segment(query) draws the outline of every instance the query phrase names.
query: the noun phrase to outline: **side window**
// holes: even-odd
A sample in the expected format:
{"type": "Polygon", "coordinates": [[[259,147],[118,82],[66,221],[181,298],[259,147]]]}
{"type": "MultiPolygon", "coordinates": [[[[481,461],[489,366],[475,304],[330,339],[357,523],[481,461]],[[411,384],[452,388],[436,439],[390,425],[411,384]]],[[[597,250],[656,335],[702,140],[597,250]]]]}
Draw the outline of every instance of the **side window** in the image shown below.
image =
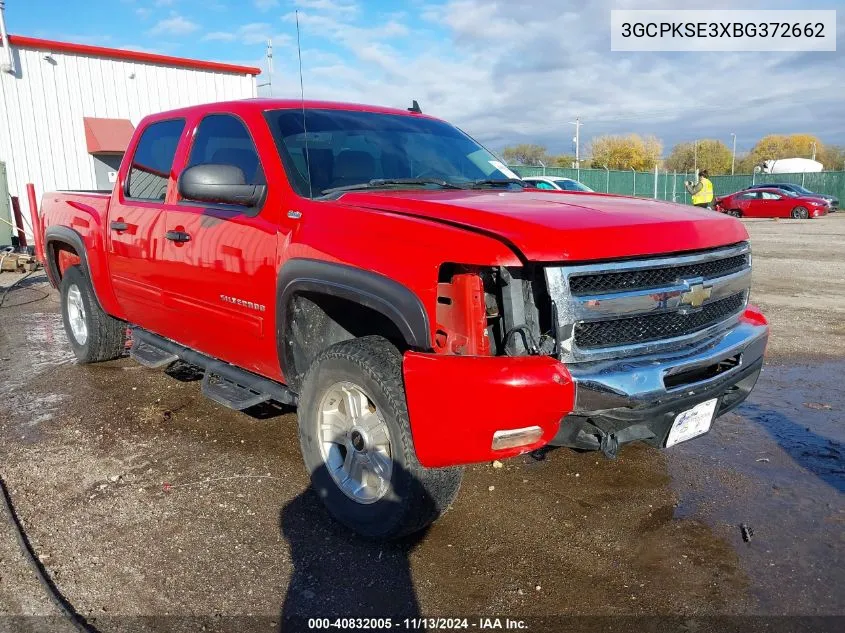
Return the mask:
{"type": "Polygon", "coordinates": [[[535,184],[536,188],[544,190],[554,190],[555,188],[553,185],[547,182],[543,181],[535,181],[535,184]]]}
{"type": "Polygon", "coordinates": [[[741,195],[739,199],[748,200],[755,199],[759,198],[760,193],[756,192],[748,192],[741,195]]]}
{"type": "Polygon", "coordinates": [[[179,140],[186,122],[181,119],[152,123],[143,131],[135,150],[129,172],[126,195],[131,198],[161,201],[165,200],[169,176],[179,140]]]}
{"type": "Polygon", "coordinates": [[[780,200],[782,196],[779,195],[771,192],[765,191],[761,193],[761,198],[765,200],[780,200]]]}
{"type": "Polygon", "coordinates": [[[226,114],[213,114],[202,119],[195,136],[188,163],[188,167],[200,164],[223,164],[237,166],[243,171],[247,184],[267,184],[256,147],[244,123],[236,117],[226,114]]]}

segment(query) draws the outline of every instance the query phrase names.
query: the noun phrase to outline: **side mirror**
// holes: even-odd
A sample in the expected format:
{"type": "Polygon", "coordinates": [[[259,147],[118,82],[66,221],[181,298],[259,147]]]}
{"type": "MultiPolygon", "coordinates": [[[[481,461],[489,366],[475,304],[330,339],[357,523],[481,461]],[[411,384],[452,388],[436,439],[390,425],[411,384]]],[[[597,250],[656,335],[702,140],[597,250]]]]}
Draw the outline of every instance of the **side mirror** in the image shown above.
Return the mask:
{"type": "Polygon", "coordinates": [[[244,172],[237,166],[225,164],[215,164],[208,163],[193,166],[183,171],[178,180],[177,186],[180,197],[193,201],[224,204],[230,204],[251,207],[258,206],[262,201],[266,192],[266,185],[247,184],[244,172]]]}

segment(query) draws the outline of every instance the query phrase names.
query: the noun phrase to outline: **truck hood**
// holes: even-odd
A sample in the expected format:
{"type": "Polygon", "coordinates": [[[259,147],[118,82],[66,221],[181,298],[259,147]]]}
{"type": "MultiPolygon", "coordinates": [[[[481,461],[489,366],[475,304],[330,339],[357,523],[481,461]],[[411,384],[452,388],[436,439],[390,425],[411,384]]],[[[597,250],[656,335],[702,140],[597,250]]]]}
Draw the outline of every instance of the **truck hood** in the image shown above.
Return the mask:
{"type": "Polygon", "coordinates": [[[487,190],[458,191],[448,190],[374,191],[345,193],[338,200],[341,204],[424,218],[460,226],[495,237],[505,242],[527,261],[587,261],[670,253],[711,248],[747,240],[748,235],[741,222],[718,212],[654,200],[593,193],[551,192],[533,190],[513,191],[487,190]]]}

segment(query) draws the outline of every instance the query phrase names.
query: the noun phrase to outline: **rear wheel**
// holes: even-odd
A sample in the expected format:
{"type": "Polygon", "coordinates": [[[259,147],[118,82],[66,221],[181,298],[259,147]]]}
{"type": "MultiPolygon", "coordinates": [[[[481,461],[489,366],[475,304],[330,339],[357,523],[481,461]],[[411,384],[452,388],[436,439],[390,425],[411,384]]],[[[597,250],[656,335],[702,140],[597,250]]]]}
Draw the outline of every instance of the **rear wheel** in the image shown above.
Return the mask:
{"type": "Polygon", "coordinates": [[[298,414],[300,444],[313,487],[333,516],[361,535],[372,538],[396,538],[423,529],[447,509],[458,493],[463,471],[459,468],[428,469],[419,465],[413,446],[403,385],[402,356],[394,346],[385,339],[373,336],[342,342],[327,349],[314,360],[303,382],[298,414]]]}
{"type": "Polygon", "coordinates": [[[60,285],[62,313],[65,331],[78,361],[83,364],[110,360],[120,357],[124,352],[126,336],[124,323],[106,314],[100,307],[97,301],[90,281],[78,265],[66,269],[60,285]]]}
{"type": "Polygon", "coordinates": [[[795,219],[809,219],[809,213],[807,209],[803,206],[799,206],[794,208],[791,213],[791,217],[795,219]]]}

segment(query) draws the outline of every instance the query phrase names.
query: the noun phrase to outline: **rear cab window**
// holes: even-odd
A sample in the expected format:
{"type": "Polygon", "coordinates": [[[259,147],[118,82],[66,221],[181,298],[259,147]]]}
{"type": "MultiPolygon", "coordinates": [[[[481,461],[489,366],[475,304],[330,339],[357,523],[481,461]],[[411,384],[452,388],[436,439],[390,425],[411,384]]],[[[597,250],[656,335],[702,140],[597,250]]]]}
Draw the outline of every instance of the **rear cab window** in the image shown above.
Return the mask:
{"type": "Polygon", "coordinates": [[[185,126],[185,119],[173,119],[169,120],[153,122],[144,129],[136,146],[129,169],[125,192],[126,197],[138,200],[165,201],[170,174],[180,138],[185,126]]]}

